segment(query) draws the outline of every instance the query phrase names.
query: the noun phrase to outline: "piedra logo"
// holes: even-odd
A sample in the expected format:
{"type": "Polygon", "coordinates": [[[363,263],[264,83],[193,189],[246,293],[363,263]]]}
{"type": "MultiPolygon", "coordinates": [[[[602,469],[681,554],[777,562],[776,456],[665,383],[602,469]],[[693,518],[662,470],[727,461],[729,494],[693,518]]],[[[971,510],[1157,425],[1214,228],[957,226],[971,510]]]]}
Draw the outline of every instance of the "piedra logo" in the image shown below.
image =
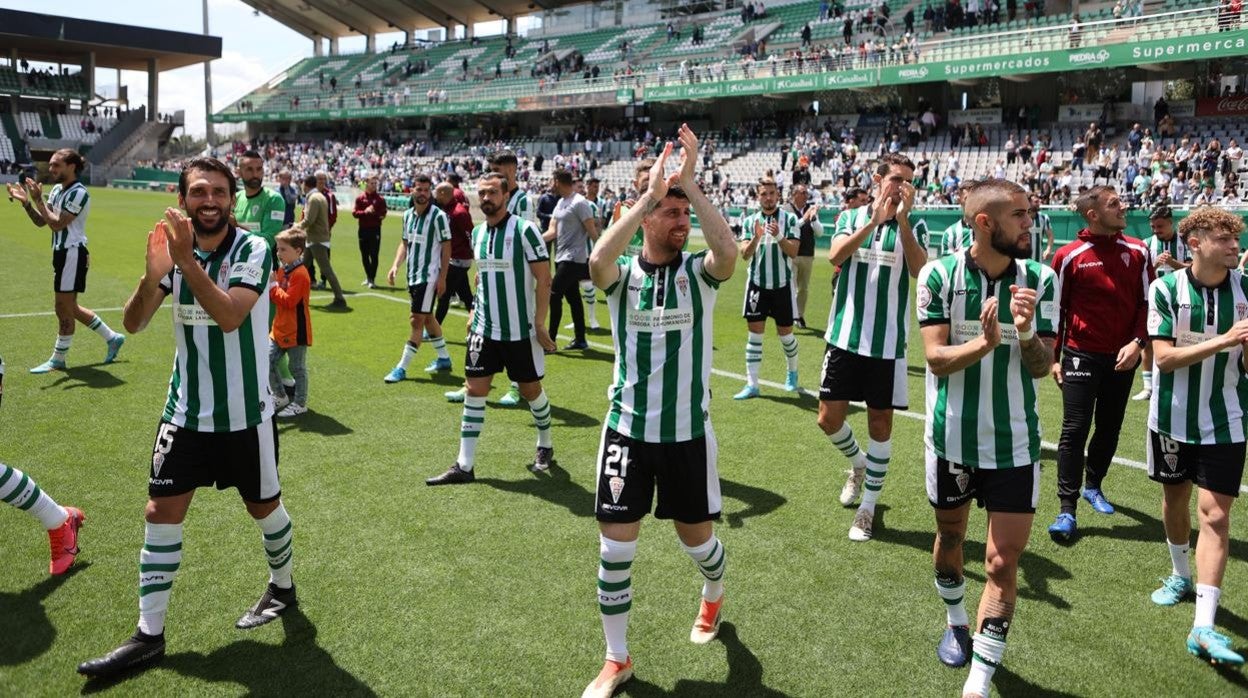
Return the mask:
{"type": "Polygon", "coordinates": [[[920,68],[904,68],[899,70],[898,73],[899,78],[909,80],[913,80],[922,79],[928,76],[929,72],[928,67],[922,67],[920,68]]]}
{"type": "Polygon", "coordinates": [[[1076,53],[1071,53],[1068,58],[1069,62],[1073,65],[1098,65],[1107,61],[1111,54],[1105,49],[1095,52],[1087,51],[1076,53]]]}

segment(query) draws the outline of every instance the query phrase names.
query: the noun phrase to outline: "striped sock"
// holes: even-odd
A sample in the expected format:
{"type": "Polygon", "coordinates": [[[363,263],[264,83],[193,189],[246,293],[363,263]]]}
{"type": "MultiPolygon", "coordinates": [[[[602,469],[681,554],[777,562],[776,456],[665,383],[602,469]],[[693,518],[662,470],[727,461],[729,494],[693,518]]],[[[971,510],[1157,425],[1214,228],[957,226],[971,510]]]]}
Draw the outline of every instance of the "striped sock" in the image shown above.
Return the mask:
{"type": "Polygon", "coordinates": [[[92,321],[88,324],[88,328],[94,331],[100,336],[107,341],[111,340],[117,335],[102,319],[99,315],[96,315],[92,321]]]}
{"type": "Polygon", "coordinates": [[[139,591],[140,597],[140,616],[138,626],[140,631],[148,635],[162,635],[172,585],[181,561],[183,524],[161,524],[147,523],[145,527],[145,541],[140,557],[139,591]]]}
{"type": "Polygon", "coordinates": [[[595,288],[592,281],[582,281],[579,283],[583,301],[589,308],[591,312],[596,302],[596,297],[595,288]]]}
{"type": "Polygon", "coordinates": [[[948,626],[969,626],[969,619],[964,605],[965,585],[965,579],[955,579],[937,572],[935,576],[935,584],[938,594],[944,602],[946,606],[948,626]]]}
{"type": "Polygon", "coordinates": [[[406,371],[412,361],[415,357],[419,348],[417,344],[410,341],[405,344],[403,353],[397,367],[406,371]]]}
{"type": "Polygon", "coordinates": [[[1152,370],[1144,370],[1142,374],[1144,388],[1147,390],[1152,390],[1152,370]]]}
{"type": "Polygon", "coordinates": [[[866,455],[867,465],[862,502],[860,507],[873,511],[880,494],[888,468],[891,455],[891,441],[878,442],[870,439],[866,455]]]}
{"type": "Polygon", "coordinates": [[[39,520],[47,530],[55,529],[64,523],[68,515],[67,511],[41,490],[35,481],[18,469],[0,463],[0,500],[19,509],[27,512],[39,520]]]}
{"type": "Polygon", "coordinates": [[[1011,620],[1003,618],[985,618],[981,623],[980,631],[973,636],[972,642],[973,646],[971,668],[963,689],[963,694],[973,694],[983,696],[989,695],[989,685],[996,668],[1000,665],[1006,644],[1006,638],[1011,620]]]}
{"type": "Polygon", "coordinates": [[[73,335],[58,335],[54,346],[54,350],[51,358],[53,360],[65,362],[67,354],[71,347],[73,335]]]}
{"type": "Polygon", "coordinates": [[[551,431],[551,408],[546,394],[543,389],[536,398],[529,402],[529,407],[538,431],[537,447],[552,448],[551,431]]]}
{"type": "Polygon", "coordinates": [[[798,371],[798,343],[796,337],[792,334],[779,336],[786,359],[788,371],[798,371]]]}
{"type": "Polygon", "coordinates": [[[444,336],[440,336],[436,337],[430,337],[429,341],[437,353],[438,358],[443,359],[450,359],[449,353],[446,347],[444,336]]]}
{"type": "Polygon", "coordinates": [[[860,448],[854,438],[852,429],[846,421],[839,430],[828,436],[832,443],[850,462],[852,468],[860,470],[865,469],[867,465],[866,455],[860,448]]]}
{"type": "Polygon", "coordinates": [[[266,517],[256,521],[262,532],[262,538],[270,570],[270,582],[279,588],[288,589],[293,585],[292,579],[293,541],[292,522],[283,504],[279,502],[278,507],[266,517]]]}
{"type": "Polygon", "coordinates": [[[636,551],[637,541],[622,542],[610,539],[600,534],[600,564],[598,574],[597,592],[602,623],[607,646],[606,659],[622,663],[628,660],[627,633],[628,618],[632,600],[631,566],[636,551]]]}
{"type": "Polygon", "coordinates": [[[701,597],[706,601],[711,602],[719,601],[723,594],[723,577],[726,567],[726,550],[717,537],[712,534],[711,538],[699,546],[691,547],[681,544],[682,549],[692,558],[705,579],[701,597]]]}
{"type": "Polygon", "coordinates": [[[757,387],[759,379],[759,368],[761,363],[763,334],[750,332],[747,339],[746,356],[747,381],[750,386],[757,387]]]}
{"type": "Polygon", "coordinates": [[[473,469],[475,462],[475,452],[480,433],[483,428],[486,398],[466,394],[464,401],[463,414],[461,422],[461,435],[460,450],[456,462],[462,470],[469,471],[473,469]]]}

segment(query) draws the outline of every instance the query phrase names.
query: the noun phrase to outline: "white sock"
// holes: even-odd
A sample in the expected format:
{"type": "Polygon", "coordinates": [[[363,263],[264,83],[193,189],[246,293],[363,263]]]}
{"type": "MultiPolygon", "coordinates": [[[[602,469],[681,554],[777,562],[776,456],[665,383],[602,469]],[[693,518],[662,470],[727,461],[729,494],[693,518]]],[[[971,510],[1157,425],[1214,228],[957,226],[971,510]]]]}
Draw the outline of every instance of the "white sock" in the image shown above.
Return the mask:
{"type": "Polygon", "coordinates": [[[437,337],[430,337],[429,341],[437,353],[438,358],[443,359],[450,359],[450,356],[447,350],[445,340],[443,336],[437,337]]]}
{"type": "Polygon", "coordinates": [[[600,564],[598,574],[597,593],[607,649],[605,659],[622,663],[628,660],[627,633],[628,618],[632,599],[631,566],[636,550],[637,541],[625,542],[610,539],[600,534],[600,564]]]}
{"type": "Polygon", "coordinates": [[[779,336],[786,359],[787,365],[787,370],[794,372],[798,370],[798,343],[796,337],[792,334],[779,336]]]}
{"type": "Polygon", "coordinates": [[[51,358],[54,360],[64,362],[66,359],[67,354],[71,347],[73,335],[58,335],[54,346],[54,350],[51,358]]]}
{"type": "Polygon", "coordinates": [[[952,626],[969,626],[969,621],[964,602],[965,590],[965,578],[955,581],[949,578],[942,577],[938,572],[935,579],[935,585],[938,593],[945,604],[947,615],[947,625],[952,626]]]}
{"type": "Polygon", "coordinates": [[[68,516],[68,512],[43,491],[34,480],[18,469],[0,463],[0,500],[28,513],[38,519],[46,530],[53,530],[61,526],[68,516]]]}
{"type": "Polygon", "coordinates": [[[963,687],[963,694],[989,695],[989,685],[996,668],[1000,665],[1005,650],[1008,625],[997,628],[982,627],[989,624],[986,618],[980,630],[972,638],[973,647],[971,669],[963,687]]]}
{"type": "Polygon", "coordinates": [[[710,602],[718,601],[722,597],[724,589],[723,578],[726,566],[726,550],[717,537],[713,533],[711,538],[699,546],[693,547],[686,546],[682,541],[681,548],[693,559],[704,579],[702,594],[703,600],[710,602]]]}
{"type": "Polygon", "coordinates": [[[1221,593],[1221,588],[1197,583],[1195,587],[1196,595],[1196,609],[1193,627],[1213,627],[1217,608],[1221,593]]]}
{"type": "Polygon", "coordinates": [[[98,314],[92,322],[88,324],[88,328],[94,331],[100,336],[107,341],[114,339],[117,335],[102,319],[98,314]]]}
{"type": "Polygon", "coordinates": [[[529,402],[529,407],[538,431],[537,447],[552,448],[551,431],[551,408],[546,394],[543,389],[536,398],[529,402]]]}
{"type": "Polygon", "coordinates": [[[138,629],[148,635],[162,635],[172,585],[181,561],[183,524],[160,524],[146,523],[145,528],[145,541],[140,557],[139,589],[140,593],[140,615],[138,629]]]}
{"type": "Polygon", "coordinates": [[[283,386],[288,387],[293,387],[297,384],[295,380],[292,376],[292,378],[283,378],[281,379],[283,386]]]}
{"type": "Polygon", "coordinates": [[[461,433],[460,450],[456,462],[462,470],[471,471],[475,463],[475,451],[484,422],[486,398],[469,395],[465,395],[461,425],[461,433]]]}
{"type": "Polygon", "coordinates": [[[866,456],[867,464],[863,498],[859,509],[868,509],[873,512],[880,494],[889,465],[889,461],[891,457],[891,441],[878,442],[870,439],[866,456]]]}
{"type": "Polygon", "coordinates": [[[1190,580],[1192,576],[1190,569],[1189,558],[1189,543],[1177,544],[1171,543],[1167,541],[1172,564],[1172,573],[1190,580]]]}
{"type": "Polygon", "coordinates": [[[1151,390],[1153,385],[1152,382],[1152,370],[1146,370],[1142,372],[1144,388],[1147,390],[1151,390]]]}
{"type": "Polygon", "coordinates": [[[270,570],[270,582],[279,588],[288,589],[293,585],[292,578],[293,543],[292,522],[283,504],[279,502],[278,507],[266,517],[256,521],[262,532],[262,538],[270,570]]]}
{"type": "Polygon", "coordinates": [[[759,369],[761,364],[763,335],[759,333],[748,332],[746,356],[747,382],[749,386],[757,388],[759,381],[759,369]]]}
{"type": "Polygon", "coordinates": [[[418,350],[418,346],[409,340],[405,345],[400,361],[398,363],[398,367],[406,371],[410,365],[411,361],[415,358],[418,350]]]}
{"type": "Polygon", "coordinates": [[[851,467],[857,470],[865,469],[867,465],[866,454],[860,449],[854,437],[850,426],[846,421],[839,430],[828,437],[833,444],[851,463],[851,467]]]}

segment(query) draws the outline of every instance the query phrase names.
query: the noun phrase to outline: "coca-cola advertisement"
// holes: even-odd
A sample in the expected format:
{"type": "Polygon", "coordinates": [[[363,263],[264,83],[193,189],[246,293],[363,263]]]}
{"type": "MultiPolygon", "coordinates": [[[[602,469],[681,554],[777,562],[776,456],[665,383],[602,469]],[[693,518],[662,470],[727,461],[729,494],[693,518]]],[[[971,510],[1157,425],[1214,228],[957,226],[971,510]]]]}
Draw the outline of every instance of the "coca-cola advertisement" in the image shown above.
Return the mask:
{"type": "Polygon", "coordinates": [[[1196,116],[1243,116],[1248,115],[1248,96],[1243,95],[1239,96],[1230,96],[1201,98],[1196,100],[1196,116]]]}

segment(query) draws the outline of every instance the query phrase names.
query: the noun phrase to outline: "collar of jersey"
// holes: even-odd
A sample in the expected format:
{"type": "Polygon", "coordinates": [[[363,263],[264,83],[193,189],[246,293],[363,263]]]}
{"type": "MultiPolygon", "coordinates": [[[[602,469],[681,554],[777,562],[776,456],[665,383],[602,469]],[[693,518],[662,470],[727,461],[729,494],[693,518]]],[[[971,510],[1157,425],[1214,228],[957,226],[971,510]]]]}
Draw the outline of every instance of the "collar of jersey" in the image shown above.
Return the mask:
{"type": "Polygon", "coordinates": [[[1231,274],[1229,269],[1222,282],[1215,286],[1207,286],[1196,277],[1192,268],[1189,266],[1183,270],[1192,286],[1198,290],[1205,290],[1209,289],[1220,290],[1224,288],[1229,287],[1231,274]]]}
{"type": "Polygon", "coordinates": [[[498,224],[499,225],[490,225],[486,220],[487,231],[492,232],[499,230],[505,229],[508,221],[512,215],[508,210],[498,224]]]}
{"type": "Polygon", "coordinates": [[[679,252],[668,263],[662,264],[655,264],[645,259],[644,254],[639,254],[637,258],[639,267],[647,274],[651,274],[660,269],[666,268],[672,270],[678,269],[684,256],[679,252]]]}
{"type": "Polygon", "coordinates": [[[218,256],[225,254],[232,246],[237,234],[237,229],[227,226],[227,233],[215,250],[209,251],[202,250],[197,247],[193,250],[196,257],[201,263],[209,261],[218,256]]]}
{"type": "Polygon", "coordinates": [[[995,278],[988,276],[987,271],[978,266],[971,254],[969,246],[964,252],[967,268],[982,273],[992,281],[1000,281],[1009,278],[1015,278],[1017,274],[1017,260],[1012,260],[1001,275],[995,278]]]}

